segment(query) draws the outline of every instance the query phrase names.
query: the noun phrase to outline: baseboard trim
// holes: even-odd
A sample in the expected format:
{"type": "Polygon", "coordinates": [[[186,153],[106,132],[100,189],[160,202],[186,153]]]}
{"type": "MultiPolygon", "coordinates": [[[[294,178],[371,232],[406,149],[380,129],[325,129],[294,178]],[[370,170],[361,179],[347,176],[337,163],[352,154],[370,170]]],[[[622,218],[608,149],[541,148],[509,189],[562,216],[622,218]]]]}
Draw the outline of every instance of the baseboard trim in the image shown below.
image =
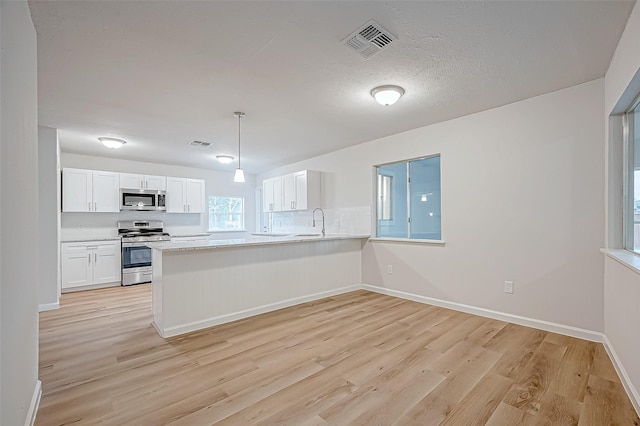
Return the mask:
{"type": "Polygon", "coordinates": [[[41,312],[59,309],[60,307],[59,301],[55,303],[41,304],[39,306],[39,312],[41,312]]]}
{"type": "Polygon", "coordinates": [[[168,327],[161,330],[155,323],[153,324],[156,329],[163,338],[172,337],[186,333],[207,328],[261,314],[281,309],[316,300],[337,295],[354,291],[361,289],[361,285],[358,284],[349,286],[294,298],[252,308],[245,310],[210,318],[177,326],[168,327]]]}
{"type": "Polygon", "coordinates": [[[25,426],[32,426],[34,425],[38,409],[42,393],[42,382],[38,379],[35,386],[33,395],[25,421],[25,426]]]}
{"type": "Polygon", "coordinates": [[[586,340],[597,342],[603,342],[603,334],[599,332],[588,330],[566,325],[525,317],[492,310],[477,307],[423,296],[366,284],[362,284],[362,289],[391,296],[446,308],[485,317],[543,330],[586,340]]]}
{"type": "Polygon", "coordinates": [[[117,281],[109,283],[102,284],[98,284],[83,286],[74,287],[66,288],[62,288],[61,291],[63,293],[68,293],[80,291],[91,290],[112,287],[117,287],[121,286],[121,281],[117,281]]]}
{"type": "Polygon", "coordinates": [[[640,394],[633,384],[624,367],[613,346],[605,334],[603,337],[603,344],[622,383],[639,417],[640,415],[640,394]]]}

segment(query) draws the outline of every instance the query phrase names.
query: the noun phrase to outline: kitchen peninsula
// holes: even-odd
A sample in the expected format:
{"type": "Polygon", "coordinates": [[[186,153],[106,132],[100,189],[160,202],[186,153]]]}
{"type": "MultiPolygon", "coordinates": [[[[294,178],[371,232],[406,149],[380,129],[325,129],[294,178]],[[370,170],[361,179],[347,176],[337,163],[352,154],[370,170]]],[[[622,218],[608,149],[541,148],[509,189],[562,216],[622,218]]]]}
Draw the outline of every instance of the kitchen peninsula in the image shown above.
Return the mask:
{"type": "Polygon", "coordinates": [[[153,249],[152,309],[154,325],[161,336],[166,338],[259,314],[357,289],[361,283],[361,249],[368,235],[336,235],[321,236],[297,235],[277,236],[253,236],[237,239],[151,243],[147,245],[153,249]]]}

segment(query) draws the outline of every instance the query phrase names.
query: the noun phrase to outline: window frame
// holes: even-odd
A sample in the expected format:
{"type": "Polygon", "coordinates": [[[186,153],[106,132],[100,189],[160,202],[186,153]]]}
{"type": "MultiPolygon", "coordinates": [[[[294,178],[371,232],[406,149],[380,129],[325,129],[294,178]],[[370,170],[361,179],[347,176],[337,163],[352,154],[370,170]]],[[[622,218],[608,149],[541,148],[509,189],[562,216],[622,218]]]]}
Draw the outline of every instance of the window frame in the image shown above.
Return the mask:
{"type": "Polygon", "coordinates": [[[635,175],[635,133],[638,129],[634,129],[634,114],[640,114],[640,92],[623,114],[622,118],[623,132],[623,154],[624,158],[623,173],[623,248],[639,256],[640,252],[635,250],[635,175]]]}
{"type": "MultiPolygon", "coordinates": [[[[208,228],[208,232],[218,233],[233,232],[244,232],[246,228],[245,227],[246,220],[245,201],[245,197],[238,195],[208,195],[207,200],[207,208],[208,228]],[[239,229],[222,229],[212,228],[211,219],[212,212],[210,210],[210,204],[211,198],[216,198],[241,199],[241,206],[240,219],[241,221],[239,229]]],[[[222,212],[218,213],[212,213],[215,215],[221,214],[225,214],[234,215],[239,213],[229,212],[222,212]]]]}
{"type": "MultiPolygon", "coordinates": [[[[372,220],[373,237],[369,240],[408,242],[434,244],[445,244],[442,235],[442,153],[437,153],[420,156],[408,159],[377,164],[373,166],[373,187],[372,220]],[[440,239],[427,239],[411,238],[411,200],[410,175],[410,163],[435,157],[439,157],[440,161],[440,214],[441,218],[440,229],[440,239]],[[406,202],[407,214],[405,219],[407,222],[407,232],[406,237],[386,237],[378,235],[378,182],[379,168],[398,164],[405,164],[406,168],[406,183],[407,191],[406,202]]],[[[392,219],[387,222],[393,223],[401,218],[396,218],[396,215],[392,215],[392,219]]]]}

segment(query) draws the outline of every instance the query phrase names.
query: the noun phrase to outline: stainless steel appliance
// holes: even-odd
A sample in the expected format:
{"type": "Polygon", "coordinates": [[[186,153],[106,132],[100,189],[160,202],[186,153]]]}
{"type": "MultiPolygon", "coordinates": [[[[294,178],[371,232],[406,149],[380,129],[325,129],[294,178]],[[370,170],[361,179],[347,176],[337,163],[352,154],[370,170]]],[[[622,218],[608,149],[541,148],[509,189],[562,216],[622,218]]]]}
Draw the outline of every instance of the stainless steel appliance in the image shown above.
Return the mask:
{"type": "Polygon", "coordinates": [[[149,242],[170,241],[170,235],[164,231],[162,221],[153,220],[151,221],[118,221],[118,232],[122,239],[122,286],[151,282],[152,278],[152,250],[145,244],[149,242]]]}
{"type": "Polygon", "coordinates": [[[120,189],[120,211],[166,211],[166,195],[165,191],[157,190],[146,190],[142,189],[138,190],[132,189],[120,189]]]}

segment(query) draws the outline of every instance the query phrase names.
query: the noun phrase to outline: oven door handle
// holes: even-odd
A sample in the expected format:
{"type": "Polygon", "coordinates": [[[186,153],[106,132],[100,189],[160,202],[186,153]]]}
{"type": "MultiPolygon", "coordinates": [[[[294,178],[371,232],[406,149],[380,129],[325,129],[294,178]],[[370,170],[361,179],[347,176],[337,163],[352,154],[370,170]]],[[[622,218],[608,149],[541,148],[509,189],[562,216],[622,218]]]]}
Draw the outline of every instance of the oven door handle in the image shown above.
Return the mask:
{"type": "Polygon", "coordinates": [[[128,243],[124,243],[123,241],[122,246],[124,248],[130,248],[141,247],[148,248],[145,243],[138,242],[128,243]]]}

